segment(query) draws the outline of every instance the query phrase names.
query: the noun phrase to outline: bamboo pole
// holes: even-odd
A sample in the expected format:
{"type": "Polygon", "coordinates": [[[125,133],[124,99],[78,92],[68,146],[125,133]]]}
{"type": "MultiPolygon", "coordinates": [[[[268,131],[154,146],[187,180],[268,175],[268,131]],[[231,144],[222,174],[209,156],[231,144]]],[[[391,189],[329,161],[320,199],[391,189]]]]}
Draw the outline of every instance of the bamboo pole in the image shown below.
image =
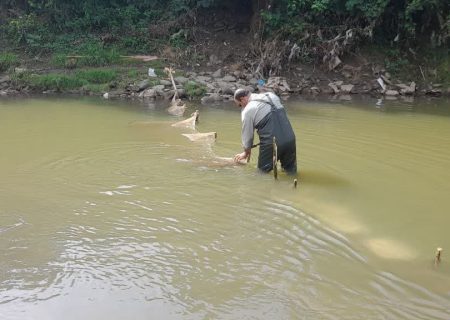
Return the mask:
{"type": "Polygon", "coordinates": [[[277,180],[278,176],[278,172],[277,163],[278,157],[277,150],[276,139],[277,138],[273,137],[273,169],[274,179],[277,180]]]}

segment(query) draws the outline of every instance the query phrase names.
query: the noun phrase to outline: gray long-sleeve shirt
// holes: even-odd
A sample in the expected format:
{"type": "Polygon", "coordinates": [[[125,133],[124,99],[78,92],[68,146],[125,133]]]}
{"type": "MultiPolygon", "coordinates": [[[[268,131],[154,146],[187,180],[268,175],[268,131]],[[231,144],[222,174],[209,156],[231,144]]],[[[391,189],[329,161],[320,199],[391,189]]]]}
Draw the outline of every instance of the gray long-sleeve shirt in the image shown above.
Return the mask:
{"type": "Polygon", "coordinates": [[[248,104],[244,108],[241,113],[242,127],[242,144],[245,149],[249,149],[252,147],[254,138],[254,130],[258,123],[271,112],[271,108],[270,99],[277,109],[284,108],[278,96],[271,92],[268,93],[258,94],[251,94],[248,104]],[[263,102],[256,100],[261,100],[265,102],[263,102]]]}

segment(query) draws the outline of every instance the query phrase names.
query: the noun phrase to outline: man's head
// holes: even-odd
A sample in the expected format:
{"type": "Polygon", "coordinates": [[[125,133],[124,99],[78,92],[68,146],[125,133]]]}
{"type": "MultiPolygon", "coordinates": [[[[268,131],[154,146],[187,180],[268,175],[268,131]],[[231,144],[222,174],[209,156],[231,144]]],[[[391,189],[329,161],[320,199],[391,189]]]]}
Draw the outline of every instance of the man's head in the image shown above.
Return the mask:
{"type": "Polygon", "coordinates": [[[237,89],[234,94],[234,100],[236,104],[237,105],[242,108],[246,106],[249,100],[250,96],[250,91],[245,89],[239,88],[241,89],[237,89]]]}

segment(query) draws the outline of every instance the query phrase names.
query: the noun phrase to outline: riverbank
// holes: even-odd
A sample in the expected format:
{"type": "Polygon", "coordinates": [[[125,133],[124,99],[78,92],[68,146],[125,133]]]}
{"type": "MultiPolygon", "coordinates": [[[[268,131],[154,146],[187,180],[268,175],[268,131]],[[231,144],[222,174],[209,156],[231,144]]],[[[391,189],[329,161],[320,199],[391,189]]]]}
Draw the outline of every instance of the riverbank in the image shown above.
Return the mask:
{"type": "MultiPolygon", "coordinates": [[[[353,95],[367,95],[392,99],[403,97],[426,96],[450,96],[450,88],[443,84],[421,79],[401,79],[392,75],[381,65],[375,63],[345,62],[341,67],[331,72],[318,68],[300,64],[292,65],[288,71],[279,76],[259,78],[245,68],[245,63],[225,63],[212,53],[205,63],[186,68],[181,65],[175,66],[174,79],[178,96],[182,99],[199,99],[205,104],[230,100],[235,90],[243,87],[253,91],[273,91],[282,96],[303,95],[310,96],[322,95],[339,97],[346,99],[353,95]]],[[[168,73],[164,71],[165,66],[174,64],[167,59],[154,56],[137,56],[135,57],[126,57],[116,64],[102,67],[77,67],[77,58],[71,57],[65,59],[63,69],[43,64],[37,68],[27,61],[17,62],[0,75],[0,96],[11,96],[35,94],[61,93],[102,96],[108,99],[120,98],[133,99],[159,99],[170,100],[176,94],[168,73]]]]}
{"type": "MultiPolygon", "coordinates": [[[[42,93],[56,93],[103,96],[107,98],[146,99],[171,99],[176,92],[182,99],[201,99],[204,104],[230,99],[236,87],[246,87],[252,91],[272,90],[283,96],[301,95],[310,96],[322,95],[344,97],[355,95],[368,95],[393,99],[400,97],[450,95],[450,78],[448,51],[445,46],[448,36],[444,24],[434,25],[424,34],[423,18],[413,15],[422,26],[421,30],[413,30],[411,24],[403,25],[401,18],[397,29],[387,14],[394,9],[400,13],[413,14],[402,6],[385,8],[380,4],[379,18],[369,15],[374,22],[370,23],[348,6],[341,7],[347,13],[335,20],[334,9],[322,7],[320,15],[315,6],[309,8],[286,4],[273,7],[266,1],[227,1],[216,3],[201,1],[191,10],[176,3],[171,7],[148,4],[112,7],[108,5],[88,6],[81,10],[76,6],[45,8],[30,3],[17,9],[5,4],[0,17],[0,96],[42,93]],[[165,70],[165,67],[174,67],[176,91],[165,70]],[[63,19],[58,12],[66,12],[67,16],[63,19]]],[[[438,15],[448,9],[432,8],[438,15]]],[[[418,10],[425,15],[430,12],[418,10]]]]}

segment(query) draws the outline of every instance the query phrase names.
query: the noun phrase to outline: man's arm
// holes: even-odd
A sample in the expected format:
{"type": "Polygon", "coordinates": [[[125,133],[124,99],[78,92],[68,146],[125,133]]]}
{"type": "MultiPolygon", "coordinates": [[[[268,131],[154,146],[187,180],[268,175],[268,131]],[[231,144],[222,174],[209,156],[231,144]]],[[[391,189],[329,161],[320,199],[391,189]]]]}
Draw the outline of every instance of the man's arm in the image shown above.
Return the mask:
{"type": "Polygon", "coordinates": [[[251,101],[246,107],[247,109],[243,111],[242,116],[242,134],[241,132],[242,140],[242,145],[244,149],[245,150],[250,149],[250,151],[253,144],[254,136],[254,124],[255,110],[250,108],[251,101]]]}
{"type": "Polygon", "coordinates": [[[234,160],[235,162],[239,162],[243,160],[249,159],[249,158],[251,154],[251,148],[247,149],[245,149],[244,152],[240,153],[235,155],[234,160]]]}

